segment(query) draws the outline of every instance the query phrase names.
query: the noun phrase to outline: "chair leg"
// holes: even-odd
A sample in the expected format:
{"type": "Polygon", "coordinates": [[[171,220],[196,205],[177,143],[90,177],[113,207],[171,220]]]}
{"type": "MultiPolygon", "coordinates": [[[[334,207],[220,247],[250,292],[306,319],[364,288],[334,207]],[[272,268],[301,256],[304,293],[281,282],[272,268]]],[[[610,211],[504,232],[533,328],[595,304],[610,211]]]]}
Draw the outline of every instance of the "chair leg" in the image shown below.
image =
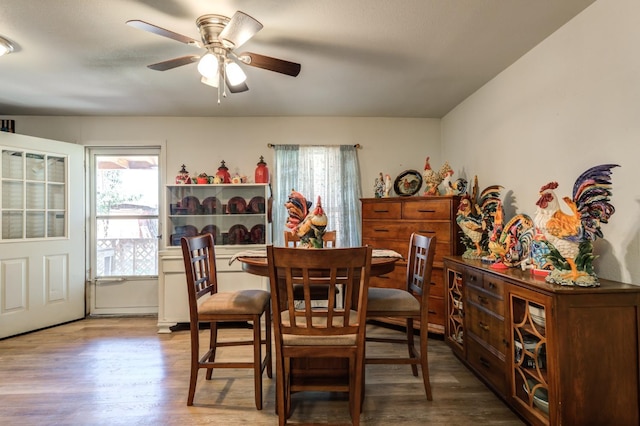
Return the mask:
{"type": "Polygon", "coordinates": [[[261,410],[262,408],[262,355],[261,351],[262,347],[261,340],[261,323],[260,319],[261,315],[255,315],[253,318],[253,330],[254,362],[254,390],[256,409],[261,410]]]}
{"type": "MultiPolygon", "coordinates": [[[[413,328],[413,318],[407,318],[406,323],[406,341],[407,339],[409,358],[416,359],[417,357],[415,346],[413,328]]],[[[417,377],[418,375],[417,364],[411,364],[412,374],[417,377]]]]}
{"type": "Polygon", "coordinates": [[[420,338],[420,356],[422,373],[423,379],[427,400],[432,401],[432,396],[429,374],[428,357],[428,331],[426,327],[421,327],[420,338]]]}
{"type": "Polygon", "coordinates": [[[190,381],[188,395],[187,405],[192,407],[194,398],[199,368],[199,324],[191,324],[190,330],[191,342],[191,358],[190,381]]]}
{"type": "Polygon", "coordinates": [[[359,426],[360,414],[362,410],[362,406],[363,374],[362,376],[363,371],[364,357],[360,357],[358,354],[350,358],[350,388],[352,391],[349,396],[350,413],[353,426],[359,426]]]}
{"type": "Polygon", "coordinates": [[[278,417],[279,426],[282,426],[286,424],[287,417],[287,410],[285,402],[286,398],[285,393],[284,363],[282,358],[278,352],[276,358],[276,413],[278,417]]]}
{"type": "MultiPolygon", "coordinates": [[[[211,351],[210,355],[208,359],[209,362],[214,362],[215,360],[217,345],[217,335],[218,329],[217,322],[210,322],[210,337],[209,348],[211,351]]],[[[206,380],[211,380],[212,376],[213,368],[207,368],[206,376],[206,380]]]]}
{"type": "Polygon", "coordinates": [[[271,313],[270,302],[265,309],[265,330],[266,335],[265,337],[266,345],[265,352],[266,350],[267,375],[269,378],[273,378],[272,355],[272,329],[271,313]]]}

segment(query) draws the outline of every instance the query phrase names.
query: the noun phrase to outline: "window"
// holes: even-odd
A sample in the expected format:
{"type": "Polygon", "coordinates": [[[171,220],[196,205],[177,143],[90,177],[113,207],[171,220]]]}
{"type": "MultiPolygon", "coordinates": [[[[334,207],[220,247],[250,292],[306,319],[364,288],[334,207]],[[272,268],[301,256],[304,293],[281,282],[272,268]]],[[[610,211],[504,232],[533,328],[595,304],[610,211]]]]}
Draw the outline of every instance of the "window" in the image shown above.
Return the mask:
{"type": "Polygon", "coordinates": [[[29,152],[10,149],[2,149],[2,206],[1,210],[2,220],[1,241],[11,240],[38,239],[67,237],[67,192],[67,157],[63,156],[39,152],[29,152]]]}
{"type": "Polygon", "coordinates": [[[337,230],[337,247],[359,246],[361,242],[361,216],[360,203],[361,191],[359,170],[356,147],[352,145],[328,146],[275,145],[275,181],[276,191],[274,203],[274,245],[285,245],[283,236],[287,215],[284,205],[291,190],[294,189],[304,195],[315,207],[318,195],[328,219],[327,230],[337,230]]]}
{"type": "Polygon", "coordinates": [[[157,276],[158,222],[158,176],[157,155],[108,155],[96,155],[94,160],[95,168],[95,239],[96,277],[131,276],[157,276]]]}

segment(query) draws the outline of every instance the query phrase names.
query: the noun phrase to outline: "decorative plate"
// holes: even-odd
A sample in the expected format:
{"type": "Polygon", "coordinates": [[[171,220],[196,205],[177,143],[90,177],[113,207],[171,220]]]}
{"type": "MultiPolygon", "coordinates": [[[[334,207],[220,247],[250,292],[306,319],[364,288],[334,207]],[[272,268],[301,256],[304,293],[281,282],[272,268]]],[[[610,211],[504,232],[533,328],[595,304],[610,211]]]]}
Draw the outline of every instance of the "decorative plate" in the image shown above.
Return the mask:
{"type": "Polygon", "coordinates": [[[195,226],[191,225],[185,225],[183,226],[176,226],[175,229],[175,233],[178,235],[188,237],[193,237],[198,235],[198,230],[195,226]]]}
{"type": "Polygon", "coordinates": [[[249,238],[249,231],[243,224],[237,224],[232,226],[229,230],[228,235],[228,242],[230,245],[245,244],[249,238]]]}
{"type": "Polygon", "coordinates": [[[202,202],[202,207],[204,214],[222,214],[222,203],[215,197],[206,197],[202,202]]]}
{"type": "Polygon", "coordinates": [[[201,236],[207,233],[211,233],[214,237],[214,242],[218,242],[220,236],[220,232],[217,226],[212,224],[204,226],[200,232],[201,236]]]}
{"type": "Polygon", "coordinates": [[[421,173],[415,170],[407,170],[403,172],[395,179],[394,186],[395,193],[400,196],[410,196],[414,195],[419,191],[421,187],[423,182],[421,173]]]}
{"type": "Polygon", "coordinates": [[[232,197],[227,204],[227,214],[242,214],[246,212],[247,208],[246,200],[241,197],[232,197]]]}
{"type": "Polygon", "coordinates": [[[257,224],[251,228],[250,235],[250,239],[252,243],[257,244],[264,244],[265,242],[265,225],[263,224],[257,224]]]}
{"type": "Polygon", "coordinates": [[[265,211],[265,201],[264,197],[260,196],[256,196],[251,199],[248,206],[249,206],[249,212],[254,213],[264,213],[265,211]]]}
{"type": "Polygon", "coordinates": [[[187,214],[190,215],[195,215],[199,213],[200,207],[200,203],[198,198],[194,196],[187,196],[182,199],[182,202],[181,207],[186,210],[187,214]]]}

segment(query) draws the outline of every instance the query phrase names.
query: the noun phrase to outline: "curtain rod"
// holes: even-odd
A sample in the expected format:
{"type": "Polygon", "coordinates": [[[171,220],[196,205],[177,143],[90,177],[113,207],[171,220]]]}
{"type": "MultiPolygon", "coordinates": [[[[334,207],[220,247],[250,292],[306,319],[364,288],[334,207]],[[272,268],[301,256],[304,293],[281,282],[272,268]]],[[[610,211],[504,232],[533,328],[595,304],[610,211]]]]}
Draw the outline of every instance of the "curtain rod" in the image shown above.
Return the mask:
{"type": "MultiPolygon", "coordinates": [[[[276,146],[275,144],[269,143],[267,145],[268,148],[272,148],[276,146]]],[[[353,147],[357,149],[361,148],[361,144],[354,144],[353,147]]]]}

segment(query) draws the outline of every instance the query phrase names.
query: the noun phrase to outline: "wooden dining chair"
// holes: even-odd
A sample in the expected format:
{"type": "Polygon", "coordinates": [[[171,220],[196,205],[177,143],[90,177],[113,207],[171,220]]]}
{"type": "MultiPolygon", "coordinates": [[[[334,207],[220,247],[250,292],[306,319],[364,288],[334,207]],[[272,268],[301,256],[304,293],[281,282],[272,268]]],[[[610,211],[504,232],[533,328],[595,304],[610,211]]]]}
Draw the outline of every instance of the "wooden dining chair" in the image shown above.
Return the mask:
{"type": "MultiPolygon", "coordinates": [[[[301,238],[296,234],[289,231],[284,231],[284,239],[286,247],[298,247],[301,238]]],[[[336,230],[331,231],[326,231],[323,235],[323,246],[326,248],[336,248],[336,230]]],[[[311,296],[311,300],[315,301],[324,300],[327,298],[326,289],[321,286],[312,288],[311,296]]],[[[296,286],[295,289],[295,295],[298,300],[302,300],[303,296],[300,287],[296,286]]]]}
{"type": "MultiPolygon", "coordinates": [[[[336,230],[326,231],[323,235],[323,247],[328,248],[336,248],[336,230]]],[[[296,234],[289,231],[284,231],[284,239],[286,247],[297,247],[300,242],[300,237],[296,234]]]]}
{"type": "Polygon", "coordinates": [[[359,247],[336,249],[309,249],[287,248],[268,246],[267,251],[273,313],[276,354],[276,399],[279,424],[284,425],[292,412],[291,399],[292,393],[304,391],[321,391],[348,392],[351,418],[354,425],[359,424],[362,400],[364,343],[366,322],[366,296],[371,266],[372,249],[368,247],[359,247]],[[292,364],[293,358],[347,358],[349,363],[348,377],[334,377],[335,381],[323,376],[315,378],[297,376],[292,364]],[[325,286],[327,296],[327,307],[311,307],[310,296],[312,286],[325,286]],[[302,285],[305,303],[300,307],[296,302],[293,289],[295,285],[302,285]],[[345,291],[344,307],[338,308],[335,303],[336,289],[341,285],[345,291]]]}
{"type": "Polygon", "coordinates": [[[436,238],[415,233],[411,235],[406,277],[406,282],[402,283],[402,289],[396,288],[381,288],[371,287],[368,292],[367,319],[373,319],[385,317],[404,321],[406,329],[406,335],[402,338],[385,338],[367,337],[366,342],[377,342],[408,345],[409,357],[366,357],[365,364],[410,364],[414,376],[418,376],[417,365],[421,366],[424,387],[428,401],[433,399],[430,385],[427,348],[428,336],[428,305],[431,276],[436,244],[436,238]],[[414,321],[419,321],[420,350],[416,350],[414,342],[414,321]]]}
{"type": "Polygon", "coordinates": [[[220,368],[252,368],[254,373],[255,406],[258,410],[262,409],[262,376],[266,367],[268,377],[272,378],[272,359],[270,295],[268,291],[256,289],[242,290],[231,292],[218,292],[213,234],[209,233],[194,237],[182,237],[181,243],[185,267],[189,302],[191,346],[191,371],[187,405],[192,406],[199,369],[206,369],[206,379],[211,380],[213,369],[220,368]],[[253,340],[218,341],[218,322],[246,323],[251,321],[253,330],[253,340]],[[253,362],[227,361],[216,361],[216,352],[219,347],[252,345],[253,349],[253,362]],[[200,355],[199,323],[208,323],[210,327],[209,345],[206,352],[200,355]],[[260,318],[264,316],[266,333],[263,339],[260,318]],[[264,359],[262,355],[262,345],[265,345],[264,359]]]}

